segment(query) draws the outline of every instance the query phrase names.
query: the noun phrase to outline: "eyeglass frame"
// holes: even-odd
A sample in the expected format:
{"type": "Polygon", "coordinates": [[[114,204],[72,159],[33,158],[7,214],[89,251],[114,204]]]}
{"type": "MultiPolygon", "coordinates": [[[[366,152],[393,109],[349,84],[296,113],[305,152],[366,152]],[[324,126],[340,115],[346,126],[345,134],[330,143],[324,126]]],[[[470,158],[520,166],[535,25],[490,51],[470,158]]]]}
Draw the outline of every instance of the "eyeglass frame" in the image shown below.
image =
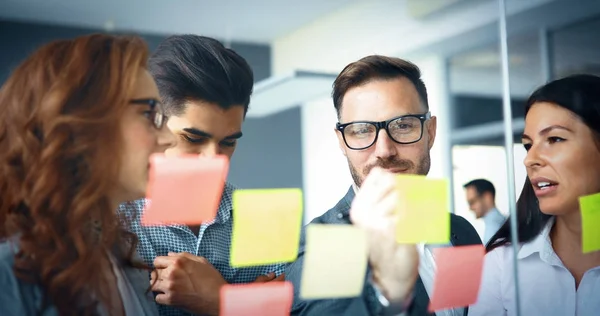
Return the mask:
{"type": "Polygon", "coordinates": [[[363,150],[368,148],[372,146],[377,142],[379,133],[382,128],[385,130],[389,138],[396,143],[401,144],[412,144],[417,142],[421,140],[423,135],[424,127],[424,123],[432,117],[431,112],[429,111],[423,114],[415,114],[403,115],[399,116],[383,121],[375,122],[377,121],[354,121],[346,123],[336,123],[336,130],[340,132],[344,141],[345,145],[350,149],[355,150],[363,150]],[[400,142],[395,139],[391,135],[389,129],[389,124],[393,121],[404,118],[408,118],[413,117],[419,119],[421,126],[421,132],[418,139],[414,141],[408,142],[400,142]],[[350,125],[357,123],[365,123],[373,125],[376,127],[375,137],[372,143],[366,147],[358,148],[354,148],[348,145],[344,131],[345,128],[350,125]]]}
{"type": "Polygon", "coordinates": [[[155,128],[159,130],[164,126],[168,118],[164,113],[164,110],[160,101],[150,98],[145,99],[134,99],[130,100],[130,103],[135,104],[147,105],[150,106],[151,110],[155,112],[155,117],[152,121],[155,128]]]}

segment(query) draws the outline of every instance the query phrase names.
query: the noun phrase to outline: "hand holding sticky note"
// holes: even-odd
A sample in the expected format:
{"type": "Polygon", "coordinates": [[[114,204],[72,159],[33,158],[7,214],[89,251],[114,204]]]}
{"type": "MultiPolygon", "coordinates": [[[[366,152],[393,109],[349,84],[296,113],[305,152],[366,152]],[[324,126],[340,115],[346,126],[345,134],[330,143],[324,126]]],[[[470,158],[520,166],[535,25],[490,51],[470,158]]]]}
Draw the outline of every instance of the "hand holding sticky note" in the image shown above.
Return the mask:
{"type": "Polygon", "coordinates": [[[450,239],[450,220],[448,190],[448,181],[445,179],[428,179],[424,176],[410,175],[397,175],[397,189],[399,193],[399,200],[397,210],[401,216],[397,227],[396,236],[396,241],[400,243],[415,244],[419,243],[440,244],[448,243],[450,239]]]}
{"type": "Polygon", "coordinates": [[[483,264],[485,252],[483,245],[474,245],[470,246],[450,247],[434,249],[435,261],[437,265],[433,288],[433,294],[430,301],[429,312],[445,309],[469,306],[477,301],[482,275],[483,264]]]}
{"type": "Polygon", "coordinates": [[[173,224],[197,225],[214,219],[219,205],[227,175],[229,163],[227,157],[219,156],[210,158],[193,155],[174,157],[167,157],[161,153],[150,156],[150,165],[147,193],[148,202],[147,207],[142,216],[142,226],[173,224]]]}
{"type": "Polygon", "coordinates": [[[297,255],[302,222],[303,198],[301,189],[252,189],[250,190],[236,190],[233,194],[233,228],[230,263],[232,267],[245,267],[295,261],[297,255]]]}
{"type": "Polygon", "coordinates": [[[596,193],[596,194],[585,196],[579,198],[580,209],[582,220],[582,248],[583,254],[600,250],[600,193],[596,193]]]}
{"type": "Polygon", "coordinates": [[[266,283],[234,284],[228,284],[221,287],[220,316],[258,315],[265,316],[289,316],[292,305],[293,297],[293,285],[289,282],[270,282],[266,283]]]}
{"type": "Polygon", "coordinates": [[[306,244],[300,288],[300,298],[306,299],[346,298],[359,296],[362,292],[366,273],[368,258],[368,250],[367,237],[365,231],[352,225],[339,225],[309,224],[306,228],[306,244]]]}

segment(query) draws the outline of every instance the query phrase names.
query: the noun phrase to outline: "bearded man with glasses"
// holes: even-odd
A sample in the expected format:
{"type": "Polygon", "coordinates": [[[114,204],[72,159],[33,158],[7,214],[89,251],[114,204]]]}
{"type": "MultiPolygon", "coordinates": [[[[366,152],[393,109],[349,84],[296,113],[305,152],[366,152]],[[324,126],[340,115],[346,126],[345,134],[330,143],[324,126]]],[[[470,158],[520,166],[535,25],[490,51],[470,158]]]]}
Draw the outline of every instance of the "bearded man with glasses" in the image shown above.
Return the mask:
{"type": "MultiPolygon", "coordinates": [[[[395,174],[408,174],[427,175],[430,168],[430,150],[434,143],[436,132],[436,117],[429,112],[427,93],[419,68],[410,62],[401,59],[375,55],[366,57],[345,67],[334,82],[332,96],[338,119],[335,129],[341,150],[347,159],[353,182],[346,195],[331,209],[311,222],[319,224],[350,224],[365,226],[350,216],[350,207],[357,191],[371,170],[377,166],[395,174]]],[[[365,278],[366,282],[361,296],[353,298],[312,300],[303,300],[299,297],[301,275],[305,249],[305,233],[302,234],[298,259],[286,268],[286,279],[294,283],[294,300],[291,315],[322,315],[434,315],[428,312],[429,298],[432,293],[435,264],[431,247],[427,245],[416,246],[419,258],[418,276],[411,295],[402,297],[392,294],[399,293],[398,288],[407,288],[410,278],[398,278],[398,272],[406,266],[410,256],[398,256],[384,248],[393,243],[394,235],[383,234],[375,229],[369,232],[369,266],[365,278]]],[[[461,217],[451,214],[451,242],[450,246],[481,244],[481,240],[472,225],[461,217]]],[[[436,315],[460,316],[466,312],[466,307],[437,311],[436,315]]],[[[384,221],[389,218],[374,212],[372,221],[384,221]]],[[[461,284],[455,284],[458,290],[461,284]]]]}

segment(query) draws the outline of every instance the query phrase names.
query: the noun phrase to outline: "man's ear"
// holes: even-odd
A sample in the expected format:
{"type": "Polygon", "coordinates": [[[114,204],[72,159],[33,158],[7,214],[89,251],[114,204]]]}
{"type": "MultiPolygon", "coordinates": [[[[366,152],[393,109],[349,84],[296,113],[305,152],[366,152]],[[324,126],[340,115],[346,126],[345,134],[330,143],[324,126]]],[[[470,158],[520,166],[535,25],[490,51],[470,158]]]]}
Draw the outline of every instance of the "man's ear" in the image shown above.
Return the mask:
{"type": "Polygon", "coordinates": [[[342,133],[338,130],[334,128],[334,132],[335,132],[338,139],[338,144],[341,151],[344,156],[348,156],[346,154],[347,147],[345,144],[342,133]]]}
{"type": "Polygon", "coordinates": [[[485,192],[484,194],[486,202],[487,203],[488,203],[490,207],[494,205],[495,204],[494,199],[494,197],[491,192],[485,192]]]}
{"type": "Polygon", "coordinates": [[[435,140],[437,128],[437,118],[436,116],[432,116],[429,120],[425,122],[426,130],[428,137],[428,147],[430,151],[433,146],[435,140]]]}

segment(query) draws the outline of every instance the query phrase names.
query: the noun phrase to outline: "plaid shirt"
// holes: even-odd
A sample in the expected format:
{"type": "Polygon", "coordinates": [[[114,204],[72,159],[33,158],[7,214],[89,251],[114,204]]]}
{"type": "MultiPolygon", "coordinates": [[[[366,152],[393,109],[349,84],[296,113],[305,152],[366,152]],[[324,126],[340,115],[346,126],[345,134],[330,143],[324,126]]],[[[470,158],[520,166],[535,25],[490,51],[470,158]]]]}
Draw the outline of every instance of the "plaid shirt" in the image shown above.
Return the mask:
{"type": "MultiPolygon", "coordinates": [[[[130,219],[130,229],[139,237],[138,252],[146,264],[152,267],[153,259],[158,256],[165,256],[170,252],[180,253],[185,252],[204,257],[217,269],[228,283],[246,283],[253,282],[258,276],[273,272],[279,275],[284,272],[285,264],[280,264],[265,266],[259,266],[243,268],[234,268],[229,265],[232,230],[232,193],[236,189],[233,185],[226,183],[216,218],[211,222],[202,224],[197,237],[186,225],[151,226],[147,227],[141,226],[141,215],[147,202],[143,199],[123,204],[119,207],[119,212],[130,219]]],[[[157,304],[161,316],[192,315],[184,311],[168,306],[157,304]]]]}

